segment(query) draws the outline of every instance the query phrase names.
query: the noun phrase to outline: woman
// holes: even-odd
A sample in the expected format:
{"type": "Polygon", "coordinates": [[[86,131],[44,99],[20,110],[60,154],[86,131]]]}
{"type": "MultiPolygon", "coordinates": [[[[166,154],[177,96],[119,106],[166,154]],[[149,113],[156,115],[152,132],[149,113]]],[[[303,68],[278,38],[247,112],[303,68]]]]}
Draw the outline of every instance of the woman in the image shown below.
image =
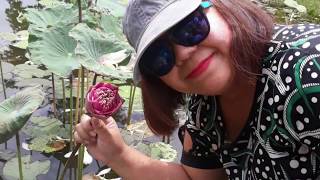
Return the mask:
{"type": "Polygon", "coordinates": [[[133,0],[129,3],[123,23],[125,36],[137,52],[134,74],[134,81],[141,86],[143,98],[145,117],[149,126],[156,134],[167,135],[173,132],[177,125],[174,113],[179,104],[187,104],[188,121],[178,131],[184,146],[180,164],[168,163],[150,159],[124,144],[113,119],[109,118],[107,122],[92,118],[89,124],[90,117],[84,116],[81,123],[77,125],[75,135],[76,141],[86,144],[89,151],[95,158],[103,161],[125,179],[247,179],[320,179],[320,26],[312,24],[283,26],[284,25],[273,25],[271,18],[264,12],[249,1],[243,0],[216,0],[212,1],[190,0],[133,0]]]}

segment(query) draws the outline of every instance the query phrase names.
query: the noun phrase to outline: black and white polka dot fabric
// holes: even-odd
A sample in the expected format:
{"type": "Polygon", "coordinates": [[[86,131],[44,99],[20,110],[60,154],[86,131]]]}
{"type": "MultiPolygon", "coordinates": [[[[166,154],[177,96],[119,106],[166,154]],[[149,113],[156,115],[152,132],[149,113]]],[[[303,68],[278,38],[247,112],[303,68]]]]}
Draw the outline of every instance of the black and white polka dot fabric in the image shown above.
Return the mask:
{"type": "Polygon", "coordinates": [[[198,95],[191,95],[188,105],[188,120],[180,129],[179,134],[182,141],[186,130],[191,135],[193,145],[191,150],[182,154],[181,163],[192,167],[205,169],[224,168],[230,179],[238,180],[263,179],[277,180],[286,179],[320,179],[320,25],[310,24],[289,25],[291,26],[278,25],[274,26],[275,32],[266,56],[262,62],[263,68],[256,87],[255,101],[246,124],[235,142],[228,142],[225,138],[223,116],[215,97],[210,97],[198,95]]]}

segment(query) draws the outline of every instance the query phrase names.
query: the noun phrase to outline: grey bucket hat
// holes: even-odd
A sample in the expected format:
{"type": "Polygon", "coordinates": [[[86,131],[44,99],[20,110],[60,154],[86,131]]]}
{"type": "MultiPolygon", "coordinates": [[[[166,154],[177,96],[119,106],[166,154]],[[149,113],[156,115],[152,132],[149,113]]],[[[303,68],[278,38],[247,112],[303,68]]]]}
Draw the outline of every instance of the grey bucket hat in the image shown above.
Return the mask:
{"type": "Polygon", "coordinates": [[[134,70],[133,75],[134,83],[138,85],[141,80],[141,76],[139,68],[138,63],[142,55],[152,42],[158,38],[162,34],[183,19],[197,8],[203,0],[129,0],[129,1],[123,21],[123,30],[130,44],[136,51],[136,55],[134,61],[134,70]]]}

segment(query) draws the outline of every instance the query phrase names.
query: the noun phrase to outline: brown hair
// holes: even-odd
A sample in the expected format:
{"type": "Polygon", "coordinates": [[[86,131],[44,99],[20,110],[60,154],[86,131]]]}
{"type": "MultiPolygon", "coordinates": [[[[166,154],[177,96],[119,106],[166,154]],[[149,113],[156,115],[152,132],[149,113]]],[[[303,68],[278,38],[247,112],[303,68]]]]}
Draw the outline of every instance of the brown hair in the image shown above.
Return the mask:
{"type": "MultiPolygon", "coordinates": [[[[267,44],[271,39],[273,27],[273,22],[271,16],[248,0],[214,0],[214,6],[228,24],[232,32],[232,43],[230,51],[231,57],[235,67],[241,71],[245,75],[250,78],[254,78],[261,68],[261,59],[266,52],[267,44]]],[[[149,126],[154,133],[160,135],[167,135],[171,134],[178,124],[175,115],[175,111],[179,105],[184,103],[183,94],[169,87],[158,78],[151,76],[142,74],[141,86],[145,118],[149,126]]]]}

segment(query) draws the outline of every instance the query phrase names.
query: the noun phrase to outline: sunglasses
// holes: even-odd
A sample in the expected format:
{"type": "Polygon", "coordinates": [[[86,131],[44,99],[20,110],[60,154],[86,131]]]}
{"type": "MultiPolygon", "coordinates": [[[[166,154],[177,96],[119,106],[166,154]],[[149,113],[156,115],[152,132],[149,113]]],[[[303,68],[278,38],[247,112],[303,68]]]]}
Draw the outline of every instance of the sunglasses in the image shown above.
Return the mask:
{"type": "Polygon", "coordinates": [[[185,18],[166,32],[165,35],[153,42],[147,49],[143,54],[139,62],[139,67],[142,74],[146,74],[151,75],[158,77],[163,76],[169,73],[175,64],[175,55],[173,50],[172,43],[173,43],[187,47],[195,46],[202,42],[208,35],[210,31],[210,25],[206,15],[204,12],[204,9],[212,6],[212,3],[209,1],[204,1],[198,8],[185,18]]]}

